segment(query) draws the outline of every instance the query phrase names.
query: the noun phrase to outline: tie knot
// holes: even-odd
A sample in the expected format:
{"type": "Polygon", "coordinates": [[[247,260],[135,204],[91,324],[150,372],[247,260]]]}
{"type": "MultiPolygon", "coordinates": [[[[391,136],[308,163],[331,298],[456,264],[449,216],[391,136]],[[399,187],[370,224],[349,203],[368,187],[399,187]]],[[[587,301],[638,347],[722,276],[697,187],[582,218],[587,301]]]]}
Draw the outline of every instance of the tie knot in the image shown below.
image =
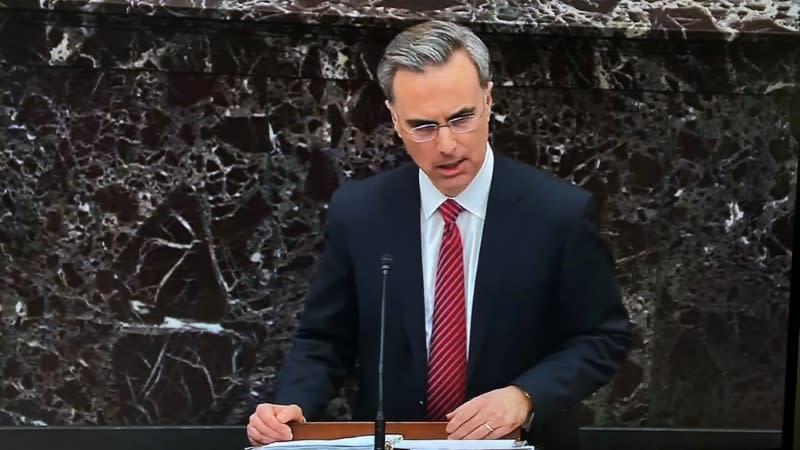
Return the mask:
{"type": "Polygon", "coordinates": [[[451,199],[448,199],[439,206],[439,211],[443,218],[446,224],[450,224],[454,223],[459,214],[463,211],[463,207],[455,201],[451,199]]]}

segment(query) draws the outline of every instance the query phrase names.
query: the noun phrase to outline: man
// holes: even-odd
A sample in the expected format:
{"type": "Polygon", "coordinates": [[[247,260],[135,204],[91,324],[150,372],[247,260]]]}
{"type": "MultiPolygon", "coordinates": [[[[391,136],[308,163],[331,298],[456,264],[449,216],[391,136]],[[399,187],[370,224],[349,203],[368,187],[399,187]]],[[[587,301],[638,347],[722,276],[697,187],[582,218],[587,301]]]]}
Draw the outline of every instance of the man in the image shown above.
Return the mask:
{"type": "Polygon", "coordinates": [[[377,70],[395,128],[414,163],[359,181],[345,184],[334,194],[329,207],[325,249],[293,344],[280,374],[275,404],[259,404],[246,430],[253,445],[292,438],[287,422],[318,418],[357,361],[359,392],[352,411],[355,420],[373,420],[376,409],[381,287],[380,256],[393,255],[386,307],[385,366],[384,373],[385,416],[389,421],[446,420],[450,439],[499,438],[522,426],[531,442],[577,449],[577,430],[571,408],[611,379],[630,346],[628,320],[613,273],[613,262],[593,220],[591,196],[580,188],[525,165],[495,154],[487,141],[492,100],[488,49],[471,31],[453,24],[435,21],[415,26],[397,36],[388,46],[377,70]]]}

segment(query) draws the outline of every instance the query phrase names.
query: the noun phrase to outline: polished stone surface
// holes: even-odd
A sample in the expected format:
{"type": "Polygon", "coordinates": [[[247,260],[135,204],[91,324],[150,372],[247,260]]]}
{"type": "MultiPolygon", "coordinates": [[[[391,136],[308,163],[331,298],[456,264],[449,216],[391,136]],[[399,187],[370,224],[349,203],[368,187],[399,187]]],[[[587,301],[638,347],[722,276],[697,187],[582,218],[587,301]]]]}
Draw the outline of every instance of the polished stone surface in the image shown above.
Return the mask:
{"type": "Polygon", "coordinates": [[[791,0],[561,0],[540,0],[526,1],[504,0],[352,0],[338,1],[316,0],[166,0],[154,1],[125,0],[0,0],[0,7],[33,9],[47,11],[70,11],[160,16],[168,16],[277,23],[281,22],[362,25],[388,27],[415,21],[439,18],[466,22],[495,31],[522,33],[616,35],[631,38],[669,36],[677,38],[691,36],[731,40],[741,36],[751,38],[762,34],[773,35],[800,31],[800,4],[791,0]]]}
{"type": "MultiPolygon", "coordinates": [[[[0,425],[47,424],[242,424],[258,402],[268,400],[321,246],[326,204],[335,188],[348,178],[361,178],[408,160],[390,127],[374,77],[375,64],[397,24],[381,16],[391,2],[206,2],[206,9],[173,2],[164,7],[106,2],[41,2],[0,1],[31,10],[0,10],[0,334],[0,425]]],[[[632,13],[635,2],[470,2],[470,8],[453,3],[443,14],[474,18],[493,54],[495,81],[492,142],[497,151],[544,168],[595,192],[603,201],[604,231],[617,257],[620,283],[635,325],[636,346],[619,375],[580,410],[584,424],[780,428],[800,115],[800,41],[794,2],[647,2],[632,13]],[[506,10],[543,27],[516,27],[497,16],[506,10]],[[672,20],[693,11],[708,11],[708,20],[672,20]],[[680,24],[694,24],[707,39],[679,32],[680,24]]],[[[429,16],[440,1],[415,11],[391,9],[399,21],[429,16]]],[[[331,417],[347,417],[341,397],[330,408],[331,417]]]]}

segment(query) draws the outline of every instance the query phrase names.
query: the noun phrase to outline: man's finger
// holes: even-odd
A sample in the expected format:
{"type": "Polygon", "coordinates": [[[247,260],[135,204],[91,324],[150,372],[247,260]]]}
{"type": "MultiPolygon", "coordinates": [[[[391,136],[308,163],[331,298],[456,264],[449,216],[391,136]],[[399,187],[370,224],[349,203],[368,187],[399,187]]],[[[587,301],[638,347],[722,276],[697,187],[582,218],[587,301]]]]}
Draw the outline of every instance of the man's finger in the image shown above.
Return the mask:
{"type": "Polygon", "coordinates": [[[299,421],[304,418],[300,407],[296,405],[289,405],[281,410],[277,416],[277,420],[282,423],[287,423],[291,421],[299,421]]]}
{"type": "Polygon", "coordinates": [[[266,420],[266,417],[273,415],[275,415],[275,407],[270,404],[265,403],[263,404],[259,404],[256,408],[254,415],[262,419],[262,421],[266,420]]]}
{"type": "Polygon", "coordinates": [[[489,433],[486,437],[486,439],[500,439],[504,437],[509,434],[512,430],[505,426],[502,427],[496,428],[495,428],[493,432],[489,433]]]}
{"type": "Polygon", "coordinates": [[[251,444],[256,445],[264,445],[271,442],[269,439],[258,431],[255,426],[251,425],[247,425],[247,432],[248,438],[251,444]]]}
{"type": "Polygon", "coordinates": [[[284,430],[281,429],[282,425],[273,420],[274,425],[271,426],[269,421],[263,419],[257,415],[253,415],[250,422],[260,434],[267,438],[271,442],[275,441],[288,440],[285,436],[284,430]]]}
{"type": "Polygon", "coordinates": [[[292,439],[292,433],[290,427],[279,421],[275,413],[275,410],[273,409],[271,414],[262,414],[258,416],[266,426],[272,430],[277,440],[287,441],[292,439]]]}
{"type": "Polygon", "coordinates": [[[468,401],[446,415],[449,420],[445,430],[449,434],[451,434],[460,428],[463,424],[465,422],[473,417],[478,412],[478,408],[473,401],[468,401]]]}
{"type": "MultiPolygon", "coordinates": [[[[495,431],[494,429],[487,426],[487,422],[482,422],[478,426],[467,433],[463,438],[472,440],[477,439],[486,439],[491,433],[495,431]]],[[[469,424],[473,422],[469,422],[463,427],[467,430],[469,430],[469,424]]]]}
{"type": "MultiPolygon", "coordinates": [[[[462,439],[466,438],[475,439],[480,439],[490,433],[489,427],[485,426],[484,423],[487,423],[486,414],[477,414],[477,413],[471,417],[460,425],[454,432],[452,432],[448,438],[453,439],[462,439]],[[476,437],[469,437],[471,436],[478,436],[476,437]]],[[[490,426],[492,421],[488,421],[490,426]]]]}
{"type": "Polygon", "coordinates": [[[490,421],[481,424],[476,430],[464,437],[464,439],[501,439],[508,435],[511,431],[508,426],[494,427],[490,421]],[[487,428],[486,424],[490,425],[487,428]],[[492,431],[488,428],[491,427],[492,431]]]}

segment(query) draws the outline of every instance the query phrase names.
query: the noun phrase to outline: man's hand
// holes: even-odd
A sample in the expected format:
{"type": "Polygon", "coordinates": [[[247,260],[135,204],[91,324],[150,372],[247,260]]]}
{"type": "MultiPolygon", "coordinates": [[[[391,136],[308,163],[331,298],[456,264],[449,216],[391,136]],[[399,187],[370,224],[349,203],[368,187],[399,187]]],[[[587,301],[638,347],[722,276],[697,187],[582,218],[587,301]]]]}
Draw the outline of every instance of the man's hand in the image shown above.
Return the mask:
{"type": "Polygon", "coordinates": [[[277,441],[288,441],[293,438],[290,427],[286,424],[290,422],[306,422],[305,418],[300,407],[296,405],[277,405],[266,403],[258,405],[255,412],[250,416],[249,423],[247,427],[247,435],[249,440],[252,445],[263,445],[277,441]]]}
{"type": "Polygon", "coordinates": [[[510,386],[485,393],[466,402],[447,415],[449,421],[446,430],[449,439],[498,439],[507,435],[522,425],[527,418],[531,407],[530,402],[521,389],[515,386],[510,386]]]}

